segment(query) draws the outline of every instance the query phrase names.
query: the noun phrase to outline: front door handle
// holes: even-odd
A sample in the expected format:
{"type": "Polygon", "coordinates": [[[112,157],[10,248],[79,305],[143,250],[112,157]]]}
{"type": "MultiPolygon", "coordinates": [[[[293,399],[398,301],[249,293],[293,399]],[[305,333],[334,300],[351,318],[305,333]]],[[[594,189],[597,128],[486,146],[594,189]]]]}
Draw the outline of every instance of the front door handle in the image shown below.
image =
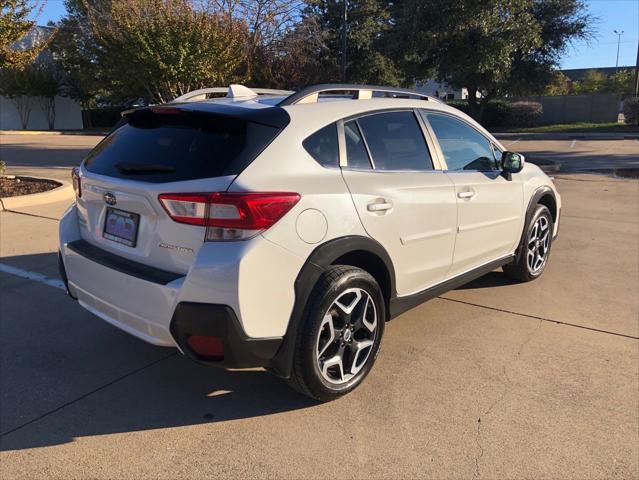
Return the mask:
{"type": "Polygon", "coordinates": [[[370,212],[381,212],[390,210],[393,206],[392,202],[383,199],[379,199],[381,200],[381,202],[377,201],[372,202],[367,205],[367,210],[370,212]]]}
{"type": "Polygon", "coordinates": [[[473,198],[476,194],[476,192],[472,191],[466,191],[458,192],[457,196],[461,199],[469,199],[473,198]]]}

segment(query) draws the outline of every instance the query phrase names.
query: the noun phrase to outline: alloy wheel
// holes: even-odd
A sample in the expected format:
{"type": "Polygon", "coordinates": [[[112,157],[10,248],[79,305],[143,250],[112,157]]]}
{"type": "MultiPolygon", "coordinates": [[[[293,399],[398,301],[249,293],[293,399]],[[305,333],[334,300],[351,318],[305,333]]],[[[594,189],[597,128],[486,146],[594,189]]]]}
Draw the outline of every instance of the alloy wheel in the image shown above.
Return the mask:
{"type": "Polygon", "coordinates": [[[315,359],[321,375],[327,382],[337,385],[345,384],[354,378],[362,369],[371,355],[378,331],[378,316],[374,301],[368,292],[360,288],[350,288],[340,294],[327,310],[321,323],[316,343],[315,359]]]}
{"type": "Polygon", "coordinates": [[[533,274],[538,273],[546,263],[548,256],[550,244],[550,223],[547,217],[542,215],[538,217],[529,235],[527,249],[527,263],[529,271],[533,274]]]}

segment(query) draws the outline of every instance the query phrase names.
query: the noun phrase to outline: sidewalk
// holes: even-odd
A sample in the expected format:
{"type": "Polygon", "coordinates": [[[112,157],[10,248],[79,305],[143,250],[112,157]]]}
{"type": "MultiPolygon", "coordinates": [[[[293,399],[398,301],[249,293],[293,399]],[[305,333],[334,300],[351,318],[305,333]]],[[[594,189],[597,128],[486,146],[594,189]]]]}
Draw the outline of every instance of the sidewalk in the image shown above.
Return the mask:
{"type": "Polygon", "coordinates": [[[46,131],[38,130],[0,130],[0,135],[85,135],[90,136],[101,135],[103,136],[108,134],[110,130],[108,129],[84,129],[82,130],[44,130],[46,131]]]}

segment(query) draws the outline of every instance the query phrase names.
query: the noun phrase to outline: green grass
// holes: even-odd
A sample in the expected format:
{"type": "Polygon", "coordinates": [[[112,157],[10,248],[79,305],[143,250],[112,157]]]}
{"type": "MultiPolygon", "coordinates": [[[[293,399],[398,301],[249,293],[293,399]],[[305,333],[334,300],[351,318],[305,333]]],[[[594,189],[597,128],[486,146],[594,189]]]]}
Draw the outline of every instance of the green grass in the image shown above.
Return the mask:
{"type": "Polygon", "coordinates": [[[639,126],[633,125],[628,125],[614,122],[606,123],[591,123],[583,122],[572,124],[561,124],[547,125],[535,127],[520,128],[504,130],[499,131],[506,132],[537,133],[560,133],[564,132],[571,133],[639,133],[639,126]]]}

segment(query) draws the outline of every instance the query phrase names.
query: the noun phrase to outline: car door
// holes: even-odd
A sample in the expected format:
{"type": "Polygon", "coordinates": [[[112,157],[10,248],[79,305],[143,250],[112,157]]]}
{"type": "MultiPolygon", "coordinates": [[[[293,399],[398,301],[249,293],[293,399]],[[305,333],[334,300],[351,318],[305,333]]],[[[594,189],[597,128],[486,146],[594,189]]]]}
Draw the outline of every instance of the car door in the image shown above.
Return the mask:
{"type": "Polygon", "coordinates": [[[490,139],[466,121],[450,114],[420,110],[437,142],[437,145],[446,164],[446,173],[454,183],[458,209],[457,219],[457,235],[450,277],[510,254],[515,249],[520,236],[523,219],[523,187],[520,175],[512,175],[510,179],[503,176],[495,154],[495,148],[490,139]]]}
{"type": "Polygon", "coordinates": [[[369,114],[340,122],[339,127],[341,138],[342,171],[361,221],[368,234],[383,245],[393,261],[396,277],[396,288],[399,295],[414,293],[443,280],[452,263],[456,224],[456,203],[453,183],[430,154],[428,134],[418,113],[412,109],[369,114]]]}

